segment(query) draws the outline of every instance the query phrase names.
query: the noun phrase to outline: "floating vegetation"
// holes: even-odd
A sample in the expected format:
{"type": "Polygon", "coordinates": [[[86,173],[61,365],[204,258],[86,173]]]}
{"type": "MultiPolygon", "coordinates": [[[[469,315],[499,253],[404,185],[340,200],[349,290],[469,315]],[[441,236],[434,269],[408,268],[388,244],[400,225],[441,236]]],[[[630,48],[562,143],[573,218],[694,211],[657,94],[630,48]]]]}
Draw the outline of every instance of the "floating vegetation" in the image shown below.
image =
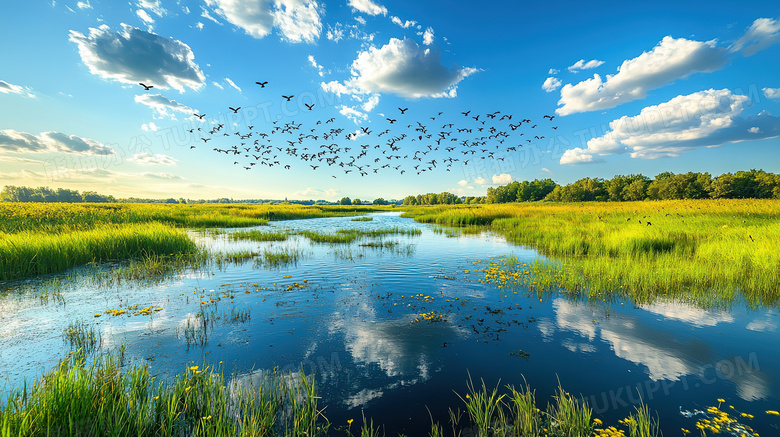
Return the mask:
{"type": "MultiPolygon", "coordinates": [[[[729,406],[728,410],[724,411],[721,407],[726,401],[723,399],[717,399],[719,405],[706,407],[706,410],[680,411],[681,415],[687,418],[698,418],[694,426],[702,436],[721,434],[737,437],[758,437],[759,434],[751,427],[741,421],[752,420],[755,415],[739,411],[733,406],[729,406]]],[[[765,414],[772,415],[780,415],[777,411],[768,410],[765,414]]],[[[683,433],[688,434],[690,430],[684,429],[683,433]]]]}
{"type": "Polygon", "coordinates": [[[418,236],[422,234],[421,229],[406,229],[398,227],[393,227],[395,228],[371,230],[343,229],[337,230],[335,234],[330,234],[311,231],[300,231],[299,234],[304,236],[314,243],[322,243],[341,244],[350,243],[358,239],[365,238],[379,238],[390,235],[395,235],[418,236]]]}
{"type": "Polygon", "coordinates": [[[374,220],[373,219],[373,217],[355,217],[357,218],[352,218],[351,221],[365,222],[374,220]]]}
{"type": "Polygon", "coordinates": [[[379,240],[381,241],[373,241],[365,243],[358,245],[362,247],[375,248],[392,248],[398,245],[400,243],[397,241],[385,241],[379,240]]]}

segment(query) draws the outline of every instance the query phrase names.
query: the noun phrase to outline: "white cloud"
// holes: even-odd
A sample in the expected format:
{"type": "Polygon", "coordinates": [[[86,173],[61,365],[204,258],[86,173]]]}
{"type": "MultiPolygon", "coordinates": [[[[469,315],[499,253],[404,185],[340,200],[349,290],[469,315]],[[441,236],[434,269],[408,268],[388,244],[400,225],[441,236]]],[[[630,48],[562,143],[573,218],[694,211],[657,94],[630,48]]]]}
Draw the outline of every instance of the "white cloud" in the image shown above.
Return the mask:
{"type": "Polygon", "coordinates": [[[552,68],[548,71],[549,76],[550,75],[555,75],[559,73],[559,70],[552,68]]]}
{"type": "Polygon", "coordinates": [[[123,24],[122,32],[114,32],[106,25],[102,25],[98,28],[90,28],[88,37],[77,31],[70,30],[70,40],[78,45],[80,57],[91,73],[106,79],[113,79],[123,83],[136,85],[140,82],[153,85],[158,88],[172,87],[183,93],[185,87],[198,90],[204,86],[205,75],[194,61],[194,55],[189,46],[175,39],[162,37],[156,34],[123,24]]]}
{"type": "Polygon", "coordinates": [[[561,80],[557,78],[551,76],[546,79],[542,86],[542,89],[547,92],[552,92],[558,89],[562,84],[561,80]]]}
{"type": "Polygon", "coordinates": [[[541,171],[549,174],[552,174],[552,171],[547,168],[542,168],[541,171]]]}
{"type": "Polygon", "coordinates": [[[198,30],[202,30],[204,26],[204,23],[200,22],[197,22],[195,26],[198,30]]]}
{"type": "Polygon", "coordinates": [[[428,27],[423,34],[423,44],[426,45],[432,45],[434,41],[434,32],[432,28],[428,27]]]}
{"type": "Polygon", "coordinates": [[[140,165],[158,165],[175,166],[178,161],[170,156],[162,154],[152,154],[145,152],[144,153],[134,154],[128,161],[136,163],[140,165]]]}
{"type": "MultiPolygon", "coordinates": [[[[780,88],[763,88],[762,90],[767,98],[774,99],[780,99],[780,88]]],[[[2,83],[0,80],[0,85],[2,85],[2,83]]],[[[0,86],[0,91],[2,91],[2,89],[0,86]]]]}
{"type": "Polygon", "coordinates": [[[213,81],[212,84],[216,87],[220,89],[224,89],[223,85],[222,85],[215,81],[213,81]]]}
{"type": "Polygon", "coordinates": [[[141,94],[134,97],[135,102],[140,103],[153,109],[159,118],[163,118],[168,117],[175,120],[175,112],[191,115],[198,111],[190,107],[169,99],[159,94],[141,94]]]}
{"type": "Polygon", "coordinates": [[[241,93],[242,93],[242,89],[235,84],[231,79],[226,77],[225,80],[229,85],[241,93]]]}
{"type": "Polygon", "coordinates": [[[372,94],[361,106],[364,111],[369,112],[373,110],[378,104],[380,100],[380,98],[379,94],[372,94]]]}
{"type": "Polygon", "coordinates": [[[304,199],[318,199],[331,200],[335,198],[340,195],[340,190],[336,189],[324,189],[309,187],[304,190],[298,191],[293,193],[294,195],[304,199]]]}
{"type": "Polygon", "coordinates": [[[755,20],[751,26],[741,38],[734,43],[730,48],[734,51],[741,51],[744,56],[751,56],[757,52],[766,48],[769,46],[780,42],[780,21],[767,18],[760,18],[755,20]]]}
{"type": "Polygon", "coordinates": [[[318,73],[320,77],[324,77],[323,67],[317,63],[313,55],[308,55],[307,59],[308,59],[309,63],[316,69],[318,70],[318,73]]]}
{"type": "Polygon", "coordinates": [[[734,318],[731,314],[724,312],[706,311],[702,309],[689,306],[679,302],[657,302],[652,304],[640,305],[642,309],[669,319],[679,320],[695,326],[715,326],[720,323],[733,323],[734,318]]]}
{"type": "Polygon", "coordinates": [[[399,17],[395,16],[391,16],[391,20],[393,23],[398,25],[405,29],[416,25],[418,23],[415,21],[406,20],[408,21],[402,21],[399,17]]]}
{"type": "Polygon", "coordinates": [[[342,39],[343,39],[345,31],[343,27],[340,23],[337,23],[335,27],[331,28],[330,26],[326,33],[326,38],[332,41],[337,42],[342,39]]]}
{"type": "Polygon", "coordinates": [[[110,155],[114,154],[114,150],[110,147],[91,139],[50,131],[36,135],[24,132],[20,132],[10,129],[0,130],[0,151],[4,151],[17,153],[40,152],[56,152],[75,153],[91,155],[110,155]]]}
{"type": "Polygon", "coordinates": [[[368,22],[361,16],[358,16],[354,17],[355,21],[359,22],[360,24],[364,25],[368,22]]]}
{"type": "Polygon", "coordinates": [[[512,180],[512,176],[506,173],[501,173],[503,174],[495,174],[492,176],[492,180],[493,184],[505,185],[511,182],[512,180]]]}
{"type": "Polygon", "coordinates": [[[180,176],[171,173],[159,172],[145,172],[138,174],[138,176],[155,179],[168,180],[184,180],[184,178],[180,176]]]}
{"type": "Polygon", "coordinates": [[[592,69],[604,64],[604,61],[596,60],[585,61],[583,58],[567,68],[569,71],[575,73],[579,71],[579,70],[592,69]]]}
{"type": "MultiPolygon", "coordinates": [[[[343,39],[356,39],[365,43],[370,43],[374,38],[374,34],[367,33],[358,25],[347,25],[340,23],[336,23],[334,26],[328,25],[328,29],[326,32],[326,38],[334,42],[337,42],[343,39]]],[[[363,24],[366,22],[357,21],[363,24]]]]}
{"type": "Polygon", "coordinates": [[[386,15],[387,11],[386,7],[373,2],[372,0],[348,0],[348,5],[355,10],[359,12],[365,13],[369,15],[386,15]]]}
{"type": "Polygon", "coordinates": [[[276,0],[272,2],[268,0],[206,0],[206,4],[214,8],[215,12],[231,23],[241,28],[249,35],[255,38],[262,38],[268,35],[274,27],[280,31],[283,38],[291,42],[313,42],[319,37],[322,27],[320,16],[320,9],[318,3],[312,0],[276,0]]]}
{"type": "Polygon", "coordinates": [[[475,179],[475,183],[482,185],[484,185],[488,184],[487,180],[483,177],[478,177],[475,179]]]}
{"type": "Polygon", "coordinates": [[[464,179],[457,182],[458,185],[462,187],[464,187],[468,186],[469,182],[468,181],[464,179]]]}
{"type": "Polygon", "coordinates": [[[340,106],[339,114],[340,113],[352,121],[357,124],[368,119],[368,115],[351,107],[345,105],[340,106]]]}
{"type": "Polygon", "coordinates": [[[682,153],[696,147],[716,147],[726,143],[780,136],[780,119],[764,112],[752,117],[741,117],[741,113],[749,103],[748,96],[733,94],[728,89],[718,90],[711,89],[683,96],[678,96],[665,103],[643,108],[637,116],[624,116],[609,123],[610,130],[602,136],[588,140],[586,148],[575,148],[566,151],[560,161],[561,164],[597,162],[595,155],[602,156],[614,154],[629,153],[632,158],[649,159],[678,156],[682,153]]]}
{"type": "Polygon", "coordinates": [[[87,1],[81,1],[77,2],[77,7],[80,9],[92,9],[92,7],[89,1],[90,0],[85,0],[87,1]]]}
{"type": "Polygon", "coordinates": [[[452,97],[460,81],[477,71],[475,68],[447,68],[441,63],[440,53],[429,48],[424,49],[411,39],[400,40],[393,38],[381,48],[372,47],[360,53],[352,65],[352,78],[345,83],[347,89],[359,89],[365,92],[387,92],[408,98],[431,97],[452,97]]]}
{"type": "Polygon", "coordinates": [[[221,26],[223,23],[218,20],[212,16],[209,12],[209,11],[204,8],[202,8],[202,10],[201,17],[205,18],[221,26]]]}
{"type": "Polygon", "coordinates": [[[30,87],[16,85],[0,80],[0,93],[9,94],[17,94],[21,95],[25,97],[34,98],[36,97],[34,93],[30,87]]]}
{"type": "MultiPolygon", "coordinates": [[[[137,4],[138,7],[144,9],[151,11],[160,17],[166,14],[167,11],[161,6],[160,0],[139,0],[137,4]]],[[[184,12],[189,13],[189,9],[185,7],[186,11],[184,12]]]]}
{"type": "Polygon", "coordinates": [[[147,131],[151,131],[153,132],[158,130],[158,129],[157,125],[153,122],[148,122],[150,123],[146,123],[142,124],[142,130],[147,131]]]}
{"type": "Polygon", "coordinates": [[[149,25],[154,24],[154,19],[148,14],[146,10],[142,9],[138,9],[136,12],[137,16],[146,24],[149,25]]]}
{"type": "Polygon", "coordinates": [[[645,52],[638,57],[624,61],[615,75],[606,75],[604,82],[598,74],[591,78],[575,84],[566,84],[561,90],[561,97],[558,104],[563,106],[555,111],[560,115],[564,115],[612,108],[624,103],[644,98],[648,91],[698,72],[709,72],[719,70],[727,61],[726,50],[716,47],[715,40],[705,42],[689,40],[683,38],[677,39],[667,36],[649,52],[645,52]]]}

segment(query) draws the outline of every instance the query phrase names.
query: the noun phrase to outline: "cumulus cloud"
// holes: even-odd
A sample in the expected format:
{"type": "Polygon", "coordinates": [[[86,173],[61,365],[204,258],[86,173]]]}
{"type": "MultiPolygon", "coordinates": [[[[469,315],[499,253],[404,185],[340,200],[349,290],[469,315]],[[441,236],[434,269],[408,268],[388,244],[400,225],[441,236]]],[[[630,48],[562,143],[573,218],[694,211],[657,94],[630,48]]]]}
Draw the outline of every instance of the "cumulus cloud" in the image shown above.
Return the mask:
{"type": "Polygon", "coordinates": [[[550,76],[552,77],[548,77],[542,85],[542,89],[547,92],[552,92],[558,89],[562,84],[561,80],[557,78],[550,76]]]}
{"type": "Polygon", "coordinates": [[[560,160],[560,164],[592,163],[600,160],[597,156],[627,153],[633,158],[649,159],[678,156],[684,152],[697,147],[716,147],[726,143],[775,137],[780,135],[780,119],[765,112],[749,117],[740,116],[745,107],[750,105],[748,96],[731,93],[728,89],[718,90],[711,89],[683,96],[678,96],[665,103],[643,108],[638,116],[624,116],[609,123],[610,130],[600,137],[593,138],[587,142],[586,147],[567,150],[560,160]]]}
{"type": "Polygon", "coordinates": [[[391,21],[395,24],[396,24],[405,29],[416,25],[418,23],[415,21],[408,20],[404,21],[399,18],[400,17],[395,16],[391,16],[391,21]]]}
{"type": "Polygon", "coordinates": [[[434,33],[433,28],[429,27],[424,31],[423,36],[423,44],[426,45],[432,45],[434,41],[434,33]]]}
{"type": "Polygon", "coordinates": [[[146,123],[142,124],[142,130],[147,131],[157,131],[158,129],[157,125],[153,122],[149,122],[151,123],[146,123]]]}
{"type": "Polygon", "coordinates": [[[140,165],[158,165],[175,166],[178,161],[170,156],[162,154],[154,154],[143,152],[144,153],[135,154],[127,160],[136,163],[140,165]]]}
{"type": "Polygon", "coordinates": [[[348,0],[348,5],[353,8],[353,10],[371,15],[387,15],[387,8],[370,0],[348,0]]]}
{"type": "Polygon", "coordinates": [[[352,65],[352,78],[345,84],[349,88],[358,88],[367,92],[387,92],[409,98],[432,97],[450,97],[460,81],[477,71],[475,68],[445,67],[441,61],[440,53],[429,48],[423,48],[411,39],[400,40],[393,38],[381,48],[372,47],[360,53],[352,65]]]}
{"type": "Polygon", "coordinates": [[[552,68],[548,71],[549,76],[550,75],[555,75],[559,73],[559,70],[552,68]]]}
{"type": "Polygon", "coordinates": [[[78,45],[80,57],[91,73],[106,79],[112,79],[123,83],[132,84],[143,82],[163,89],[171,87],[181,92],[186,88],[198,90],[204,86],[205,75],[194,61],[194,54],[188,45],[172,38],[167,38],[124,24],[122,31],[113,31],[106,25],[102,25],[98,28],[90,28],[88,36],[76,31],[70,30],[70,40],[78,45]]]}
{"type": "MultiPolygon", "coordinates": [[[[767,98],[774,99],[780,99],[780,88],[763,88],[762,90],[767,98]]],[[[0,91],[2,91],[2,81],[0,81],[0,91]]]]}
{"type": "Polygon", "coordinates": [[[37,152],[54,152],[75,153],[89,155],[110,155],[114,154],[114,150],[110,147],[91,139],[50,131],[36,135],[11,129],[0,130],[0,151],[20,153],[37,152]]]}
{"type": "Polygon", "coordinates": [[[604,61],[596,60],[585,61],[583,58],[567,68],[569,71],[575,73],[579,71],[579,70],[592,69],[604,64],[604,61]]]}
{"type": "Polygon", "coordinates": [[[169,99],[159,94],[143,94],[141,95],[136,95],[134,99],[136,103],[140,103],[153,109],[159,118],[168,118],[175,119],[175,112],[191,115],[198,111],[190,107],[169,99]]]}
{"type": "Polygon", "coordinates": [[[216,13],[224,18],[229,22],[241,28],[249,35],[255,38],[262,38],[268,35],[273,28],[277,28],[283,38],[291,42],[314,42],[320,35],[322,28],[320,16],[320,8],[317,2],[312,0],[277,0],[273,2],[269,0],[206,0],[206,4],[214,9],[216,13]]]}
{"type": "Polygon", "coordinates": [[[512,176],[506,173],[501,173],[503,174],[495,174],[492,176],[492,180],[493,184],[505,185],[511,182],[512,180],[512,176]]]}
{"type": "Polygon", "coordinates": [[[645,52],[636,58],[625,60],[614,75],[607,75],[604,81],[597,73],[591,78],[575,84],[566,84],[561,90],[561,96],[558,103],[561,107],[555,111],[560,115],[564,115],[612,108],[621,104],[646,97],[646,92],[698,72],[711,72],[720,69],[727,61],[727,50],[717,47],[715,40],[703,42],[681,38],[677,39],[667,36],[649,52],[645,52]]]}
{"type": "Polygon", "coordinates": [[[487,180],[483,177],[480,176],[480,177],[475,178],[475,183],[482,185],[484,185],[488,184],[487,180]]]}
{"type": "Polygon", "coordinates": [[[9,94],[18,94],[24,96],[24,97],[35,98],[35,95],[30,87],[16,85],[0,80],[0,93],[9,94]]]}
{"type": "Polygon", "coordinates": [[[468,186],[469,182],[468,181],[464,179],[457,182],[458,185],[462,187],[464,187],[468,186]]]}
{"type": "Polygon", "coordinates": [[[757,52],[766,48],[769,46],[780,42],[780,21],[768,18],[760,18],[755,20],[751,26],[741,38],[734,43],[731,47],[732,51],[741,51],[744,56],[751,56],[757,52]]]}

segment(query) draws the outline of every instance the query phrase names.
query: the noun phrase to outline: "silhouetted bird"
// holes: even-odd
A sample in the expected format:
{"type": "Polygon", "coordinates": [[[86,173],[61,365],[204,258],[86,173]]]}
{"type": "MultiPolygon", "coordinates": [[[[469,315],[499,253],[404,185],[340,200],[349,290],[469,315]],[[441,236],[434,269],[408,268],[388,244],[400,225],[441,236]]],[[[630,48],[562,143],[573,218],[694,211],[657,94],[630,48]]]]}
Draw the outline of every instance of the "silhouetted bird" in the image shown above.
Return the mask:
{"type": "Polygon", "coordinates": [[[199,118],[199,119],[203,120],[203,118],[204,118],[206,114],[205,113],[201,115],[201,114],[194,113],[196,114],[193,114],[199,118]]]}
{"type": "Polygon", "coordinates": [[[286,99],[288,102],[292,100],[291,99],[295,96],[294,95],[286,96],[287,95],[282,95],[282,97],[286,99]]]}
{"type": "Polygon", "coordinates": [[[140,86],[144,87],[145,90],[149,90],[155,86],[151,85],[146,85],[142,83],[139,83],[140,86]]]}
{"type": "Polygon", "coordinates": [[[254,82],[259,85],[263,88],[265,87],[265,85],[269,82],[267,81],[263,82],[254,82]]]}
{"type": "Polygon", "coordinates": [[[311,111],[315,105],[316,104],[308,104],[304,103],[304,107],[305,105],[309,111],[310,110],[311,111]]]}
{"type": "Polygon", "coordinates": [[[402,114],[403,114],[410,108],[403,108],[403,109],[399,107],[400,108],[398,108],[401,113],[402,114]]]}
{"type": "Polygon", "coordinates": [[[242,107],[232,108],[234,107],[229,107],[229,109],[233,111],[235,113],[237,113],[241,108],[242,107]]]}

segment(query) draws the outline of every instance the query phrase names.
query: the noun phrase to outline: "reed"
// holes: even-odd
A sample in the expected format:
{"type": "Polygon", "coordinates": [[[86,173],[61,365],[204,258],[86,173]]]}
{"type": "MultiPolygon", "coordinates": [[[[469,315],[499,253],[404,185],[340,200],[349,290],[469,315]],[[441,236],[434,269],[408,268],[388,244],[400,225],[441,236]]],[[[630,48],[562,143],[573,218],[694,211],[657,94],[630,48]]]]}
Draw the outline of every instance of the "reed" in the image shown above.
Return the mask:
{"type": "Polygon", "coordinates": [[[210,367],[190,366],[168,383],[158,382],[145,365],[123,370],[116,356],[105,355],[95,359],[92,365],[86,365],[83,353],[77,352],[62,361],[56,369],[46,374],[30,387],[24,386],[12,392],[0,414],[0,436],[92,435],[137,436],[175,436],[186,435],[209,436],[260,436],[325,435],[328,425],[318,404],[314,380],[301,374],[284,375],[274,372],[265,375],[258,384],[240,384],[238,378],[227,381],[223,373],[210,367]]]}
{"type": "Polygon", "coordinates": [[[184,231],[160,224],[114,225],[101,225],[89,230],[53,234],[25,231],[12,234],[0,234],[0,280],[16,279],[21,277],[46,274],[65,270],[72,267],[98,261],[117,260],[131,258],[141,258],[145,256],[195,252],[195,246],[184,231]]]}

